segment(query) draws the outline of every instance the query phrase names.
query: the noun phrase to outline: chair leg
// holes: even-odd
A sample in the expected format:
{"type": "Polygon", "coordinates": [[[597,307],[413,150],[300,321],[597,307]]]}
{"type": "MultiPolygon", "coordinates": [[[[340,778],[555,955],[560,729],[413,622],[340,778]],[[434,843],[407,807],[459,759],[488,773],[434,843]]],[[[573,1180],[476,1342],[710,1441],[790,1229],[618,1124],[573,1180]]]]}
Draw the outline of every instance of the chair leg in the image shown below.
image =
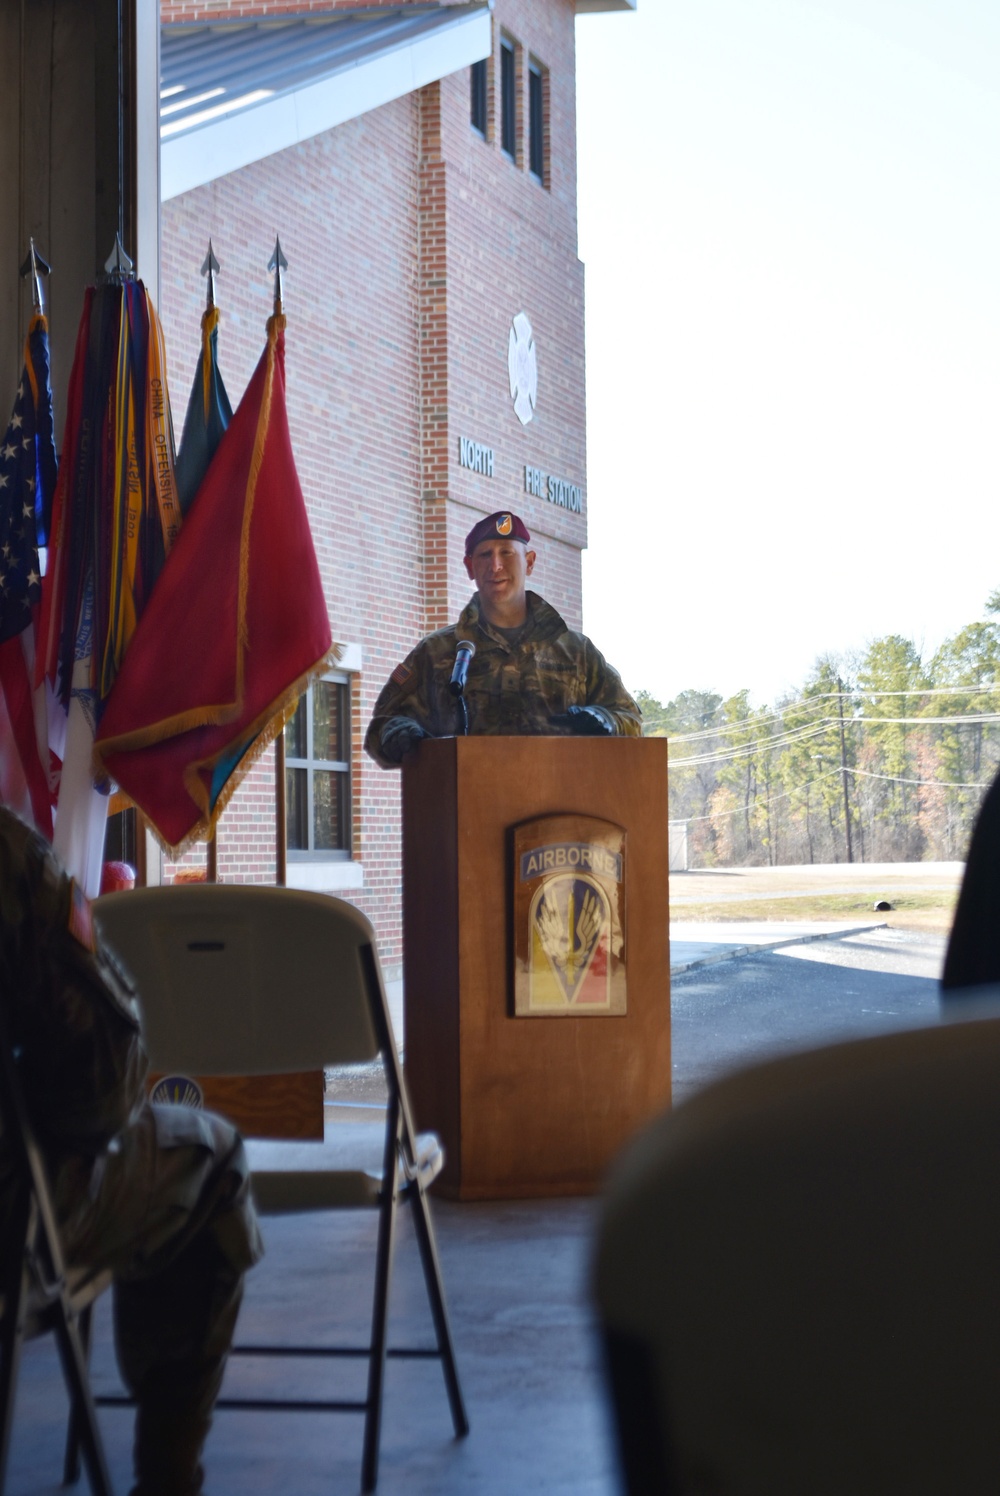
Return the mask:
{"type": "Polygon", "coordinates": [[[2,1340],[2,1364],[0,1368],[0,1493],[4,1491],[12,1427],[17,1378],[23,1342],[23,1338],[18,1322],[18,1305],[14,1304],[10,1324],[5,1321],[2,1340]]]}
{"type": "Polygon", "coordinates": [[[72,1311],[65,1304],[55,1327],[56,1337],[71,1402],[70,1427],[77,1431],[79,1441],[93,1496],[113,1496],[112,1488],[97,1420],[96,1411],[89,1385],[87,1362],[80,1334],[72,1311]]]}
{"type": "Polygon", "coordinates": [[[362,1492],[373,1492],[377,1484],[383,1390],[387,1344],[388,1303],[397,1218],[398,1184],[396,1161],[396,1142],[398,1126],[398,1109],[391,1104],[387,1120],[385,1156],[383,1170],[383,1197],[380,1205],[369,1361],[369,1371],[362,1469],[362,1492]]]}
{"type": "Polygon", "coordinates": [[[462,1437],[468,1434],[470,1426],[459,1381],[438,1253],[429,1204],[424,1191],[415,1183],[412,1203],[414,1224],[445,1382],[456,1436],[462,1437]]]}
{"type": "MultiPolygon", "coordinates": [[[[81,1434],[78,1410],[74,1404],[71,1409],[67,1432],[63,1474],[63,1485],[67,1486],[75,1484],[79,1478],[81,1466],[80,1459],[81,1434]]],[[[92,1331],[92,1319],[93,1305],[88,1305],[79,1315],[79,1337],[89,1381],[89,1373],[92,1331]]]]}
{"type": "Polygon", "coordinates": [[[25,1194],[18,1199],[12,1214],[5,1264],[0,1285],[3,1295],[3,1314],[0,1320],[0,1494],[4,1490],[12,1427],[17,1380],[23,1342],[23,1299],[25,1288],[24,1247],[33,1218],[30,1198],[25,1194]]]}
{"type": "Polygon", "coordinates": [[[12,1427],[16,1385],[22,1346],[22,1337],[19,1333],[14,1336],[10,1345],[5,1348],[0,1395],[3,1399],[0,1415],[2,1419],[2,1430],[0,1430],[0,1494],[5,1489],[6,1473],[12,1427]]]}

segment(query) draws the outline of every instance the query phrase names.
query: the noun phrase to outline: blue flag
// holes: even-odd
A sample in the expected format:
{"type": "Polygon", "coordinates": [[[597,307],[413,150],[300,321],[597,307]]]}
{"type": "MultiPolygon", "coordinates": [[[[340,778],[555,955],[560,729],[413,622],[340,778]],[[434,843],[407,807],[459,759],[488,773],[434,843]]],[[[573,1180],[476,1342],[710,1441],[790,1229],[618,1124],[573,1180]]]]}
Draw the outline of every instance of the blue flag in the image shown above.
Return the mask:
{"type": "Polygon", "coordinates": [[[218,367],[217,346],[219,310],[213,305],[206,310],[202,319],[202,349],[197,365],[183,429],[180,449],[175,466],[178,495],[182,515],[186,515],[195,497],[223,435],[232,419],[232,408],[218,367]]]}

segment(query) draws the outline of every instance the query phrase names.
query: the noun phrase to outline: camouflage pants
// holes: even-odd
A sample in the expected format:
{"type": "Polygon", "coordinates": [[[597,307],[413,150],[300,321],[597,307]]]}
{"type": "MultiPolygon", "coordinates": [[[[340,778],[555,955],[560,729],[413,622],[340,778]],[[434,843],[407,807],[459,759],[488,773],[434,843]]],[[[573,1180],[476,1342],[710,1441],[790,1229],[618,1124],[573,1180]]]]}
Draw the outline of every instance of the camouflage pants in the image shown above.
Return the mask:
{"type": "Polygon", "coordinates": [[[55,1193],[70,1262],[114,1274],[116,1348],[123,1378],[138,1407],[135,1442],[136,1490],[146,1496],[183,1496],[200,1488],[200,1455],[221,1381],[240,1303],[244,1272],[260,1258],[262,1249],[248,1186],[248,1171],[241,1140],[231,1125],[212,1115],[184,1107],[147,1105],[95,1164],[72,1159],[57,1172],[55,1193]]]}

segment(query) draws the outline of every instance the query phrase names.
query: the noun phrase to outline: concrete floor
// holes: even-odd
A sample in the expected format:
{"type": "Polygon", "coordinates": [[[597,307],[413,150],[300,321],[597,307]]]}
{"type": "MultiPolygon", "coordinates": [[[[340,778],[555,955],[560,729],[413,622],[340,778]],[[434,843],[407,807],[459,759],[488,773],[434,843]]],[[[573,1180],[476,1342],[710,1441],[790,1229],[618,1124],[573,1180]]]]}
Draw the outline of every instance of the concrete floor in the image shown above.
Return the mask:
{"type": "MultiPolygon", "coordinates": [[[[452,1493],[564,1493],[568,1496],[611,1496],[617,1488],[586,1287],[595,1202],[575,1201],[471,1205],[435,1204],[435,1220],[472,1433],[454,1441],[442,1376],[436,1362],[390,1361],[387,1375],[379,1488],[383,1496],[448,1496],[452,1493]]],[[[303,1343],[362,1343],[366,1338],[375,1219],[367,1215],[275,1219],[264,1223],[268,1255],[250,1277],[238,1333],[247,1340],[300,1338],[303,1343]]],[[[220,1411],[207,1448],[207,1496],[322,1496],[359,1491],[362,1418],[353,1414],[272,1414],[220,1411]]],[[[54,1496],[59,1487],[66,1403],[51,1342],[27,1346],[21,1379],[7,1496],[54,1496]]],[[[362,1397],[364,1362],[318,1370],[316,1363],[256,1362],[239,1358],[231,1364],[226,1386],[235,1394],[362,1397]]],[[[398,1244],[391,1307],[392,1344],[429,1344],[430,1326],[414,1242],[407,1219],[398,1244]]],[[[129,1490],[131,1412],[109,1408],[100,1412],[116,1492],[129,1490]]],[[[115,1383],[108,1302],[100,1304],[92,1379],[103,1391],[115,1383]]]]}
{"type": "MultiPolygon", "coordinates": [[[[389,1362],[379,1487],[384,1496],[449,1496],[460,1491],[489,1496],[542,1492],[581,1496],[612,1496],[619,1488],[587,1288],[596,1201],[564,1201],[463,1205],[435,1202],[435,1216],[472,1432],[467,1440],[454,1442],[440,1369],[434,1362],[389,1362]]],[[[933,1019],[943,940],[870,933],[771,954],[761,931],[728,926],[718,951],[689,952],[696,965],[675,983],[674,1087],[681,1096],[730,1064],[783,1046],[933,1019]]],[[[267,1258],[250,1276],[239,1332],[241,1339],[365,1340],[375,1221],[366,1215],[281,1218],[266,1222],[267,1258]]],[[[361,1419],[356,1415],[239,1413],[219,1412],[207,1452],[207,1496],[309,1496],[359,1490],[361,1419]]],[[[7,1496],[54,1496],[59,1487],[66,1404],[53,1346],[48,1340],[28,1346],[21,1375],[7,1496]]],[[[360,1396],[363,1362],[332,1370],[239,1360],[229,1372],[229,1390],[360,1396]]],[[[404,1212],[391,1304],[392,1341],[402,1345],[427,1343],[429,1321],[412,1234],[404,1212]]],[[[377,1146],[377,1116],[367,1086],[328,1111],[330,1144],[377,1146]]],[[[131,1413],[104,1410],[100,1415],[117,1492],[129,1490],[131,1413]]],[[[94,1356],[94,1383],[103,1390],[115,1382],[108,1304],[100,1305],[94,1356]]]]}

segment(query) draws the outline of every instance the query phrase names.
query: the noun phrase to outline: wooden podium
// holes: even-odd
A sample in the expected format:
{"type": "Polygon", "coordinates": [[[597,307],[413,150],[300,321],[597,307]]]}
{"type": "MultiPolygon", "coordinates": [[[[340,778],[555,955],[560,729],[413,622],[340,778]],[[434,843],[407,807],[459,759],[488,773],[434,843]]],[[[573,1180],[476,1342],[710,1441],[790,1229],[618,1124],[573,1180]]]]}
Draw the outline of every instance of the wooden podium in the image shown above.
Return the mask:
{"type": "MultiPolygon", "coordinates": [[[[647,1120],[670,1103],[667,743],[665,739],[481,737],[426,740],[403,771],[404,1009],[406,1075],[418,1126],[441,1134],[448,1160],[438,1185],[443,1194],[462,1199],[549,1196],[593,1192],[618,1149],[647,1120]],[[537,865],[573,862],[577,878],[562,877],[563,947],[583,945],[583,915],[603,901],[599,885],[580,865],[593,863],[579,838],[524,852],[542,818],[575,816],[612,823],[599,857],[622,876],[622,916],[618,933],[606,920],[611,956],[591,955],[590,989],[624,996],[625,1012],[573,1009],[554,1016],[515,1016],[515,945],[529,941],[541,992],[544,956],[536,893],[530,931],[521,930],[531,888],[518,886],[537,865]],[[576,889],[578,915],[564,913],[576,889]]],[[[524,991],[526,964],[519,961],[518,994],[524,991]]]]}

